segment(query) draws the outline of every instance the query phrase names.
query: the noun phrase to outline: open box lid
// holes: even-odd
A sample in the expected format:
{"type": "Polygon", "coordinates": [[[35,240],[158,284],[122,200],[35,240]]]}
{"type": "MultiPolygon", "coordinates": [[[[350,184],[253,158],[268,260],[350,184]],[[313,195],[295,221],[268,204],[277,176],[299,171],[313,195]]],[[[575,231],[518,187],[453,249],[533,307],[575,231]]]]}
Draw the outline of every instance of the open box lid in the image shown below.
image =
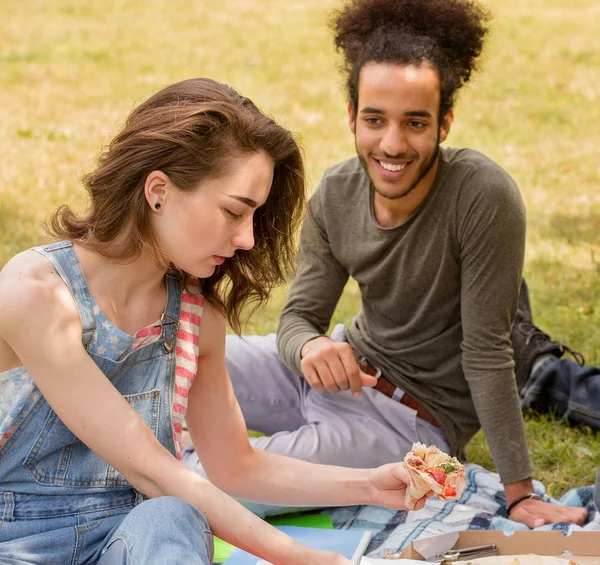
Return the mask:
{"type": "MultiPolygon", "coordinates": [[[[497,530],[480,531],[471,530],[458,532],[458,540],[453,547],[457,549],[493,543],[498,547],[498,555],[521,555],[531,553],[550,556],[560,557],[587,565],[600,565],[600,531],[586,532],[573,532],[570,536],[565,536],[559,531],[517,531],[510,535],[506,535],[503,531],[497,530]]],[[[414,542],[401,553],[400,557],[409,559],[422,560],[423,556],[416,551],[414,542]]]]}

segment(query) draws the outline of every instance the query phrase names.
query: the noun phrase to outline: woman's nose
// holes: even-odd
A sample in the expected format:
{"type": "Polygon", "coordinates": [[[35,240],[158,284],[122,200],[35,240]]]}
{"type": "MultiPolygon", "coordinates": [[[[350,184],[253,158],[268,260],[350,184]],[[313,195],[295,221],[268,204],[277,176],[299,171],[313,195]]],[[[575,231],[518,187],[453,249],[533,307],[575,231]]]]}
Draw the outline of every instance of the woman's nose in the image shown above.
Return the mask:
{"type": "Polygon", "coordinates": [[[248,221],[244,222],[244,223],[234,237],[233,242],[235,247],[239,249],[248,250],[252,249],[255,243],[254,234],[254,230],[253,221],[251,217],[248,221]]]}

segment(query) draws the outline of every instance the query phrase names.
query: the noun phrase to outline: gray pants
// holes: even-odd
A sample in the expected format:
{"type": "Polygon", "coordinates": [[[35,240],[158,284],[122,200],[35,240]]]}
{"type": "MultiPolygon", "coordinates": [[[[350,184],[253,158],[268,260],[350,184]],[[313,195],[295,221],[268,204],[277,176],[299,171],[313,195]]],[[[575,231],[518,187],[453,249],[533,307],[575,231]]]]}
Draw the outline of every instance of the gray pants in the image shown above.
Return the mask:
{"type": "MultiPolygon", "coordinates": [[[[311,462],[360,468],[374,467],[387,463],[401,461],[417,440],[427,445],[434,444],[444,451],[449,451],[449,445],[441,429],[417,417],[414,410],[372,388],[363,388],[361,398],[354,398],[348,390],[332,394],[311,389],[302,376],[289,371],[279,358],[274,333],[266,336],[227,336],[226,351],[227,365],[236,396],[240,405],[248,428],[270,435],[250,439],[254,447],[311,462]]],[[[184,463],[199,472],[203,472],[192,447],[188,447],[183,454],[184,463]]]]}

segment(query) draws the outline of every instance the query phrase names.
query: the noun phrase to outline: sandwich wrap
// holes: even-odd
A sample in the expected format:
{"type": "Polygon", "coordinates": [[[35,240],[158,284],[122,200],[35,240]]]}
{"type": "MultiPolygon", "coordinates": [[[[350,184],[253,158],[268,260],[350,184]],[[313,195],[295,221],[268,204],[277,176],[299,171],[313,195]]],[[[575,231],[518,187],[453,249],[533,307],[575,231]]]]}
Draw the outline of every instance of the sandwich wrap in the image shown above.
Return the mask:
{"type": "Polygon", "coordinates": [[[444,500],[448,498],[459,498],[464,490],[465,486],[464,473],[464,467],[456,458],[451,457],[434,446],[428,447],[421,443],[414,443],[411,451],[406,455],[404,462],[409,473],[411,481],[407,488],[405,502],[407,509],[412,510],[417,502],[431,490],[440,499],[444,500]]]}

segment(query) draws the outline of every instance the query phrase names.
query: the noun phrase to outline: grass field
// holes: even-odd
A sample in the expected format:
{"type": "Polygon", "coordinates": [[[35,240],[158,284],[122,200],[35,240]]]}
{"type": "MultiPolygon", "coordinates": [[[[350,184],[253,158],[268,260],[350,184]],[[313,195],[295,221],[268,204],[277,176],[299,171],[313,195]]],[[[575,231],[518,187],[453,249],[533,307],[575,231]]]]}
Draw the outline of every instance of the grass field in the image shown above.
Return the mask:
{"type": "MultiPolygon", "coordinates": [[[[81,0],[2,0],[2,32],[0,43],[0,265],[17,252],[43,240],[40,224],[55,206],[65,202],[82,209],[86,199],[77,179],[92,167],[101,146],[111,138],[134,105],[168,83],[195,76],[208,76],[231,84],[299,135],[307,157],[311,190],[327,166],[354,154],[353,140],[347,129],[343,83],[336,71],[338,62],[325,22],[337,0],[195,0],[107,0],[98,4],[81,0]]],[[[600,364],[600,171],[598,160],[600,109],[600,4],[595,0],[495,0],[488,3],[494,14],[493,29],[482,64],[482,70],[464,90],[457,105],[454,126],[446,145],[471,147],[485,153],[509,170],[521,188],[528,210],[526,272],[537,322],[554,336],[584,353],[590,364],[600,364]]],[[[527,430],[536,474],[556,496],[573,486],[592,483],[600,463],[600,436],[586,429],[572,429],[549,418],[534,416],[527,418],[527,430]]],[[[277,313],[285,298],[285,289],[279,289],[268,307],[253,316],[247,332],[264,333],[276,329],[277,313]]],[[[360,306],[357,288],[350,283],[337,311],[335,321],[349,321],[360,306]]],[[[469,446],[469,458],[487,466],[493,465],[481,433],[469,446]]]]}

